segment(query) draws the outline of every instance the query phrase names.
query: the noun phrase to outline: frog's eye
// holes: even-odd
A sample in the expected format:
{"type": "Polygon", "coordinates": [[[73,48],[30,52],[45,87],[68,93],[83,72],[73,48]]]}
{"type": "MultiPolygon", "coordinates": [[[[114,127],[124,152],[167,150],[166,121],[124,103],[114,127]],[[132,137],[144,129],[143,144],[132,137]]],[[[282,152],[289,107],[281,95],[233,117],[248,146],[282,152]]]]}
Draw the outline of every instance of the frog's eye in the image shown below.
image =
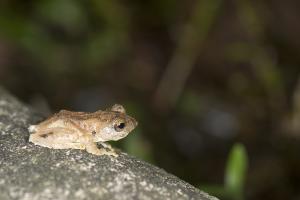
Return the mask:
{"type": "Polygon", "coordinates": [[[116,124],[114,126],[115,131],[119,132],[123,130],[125,127],[125,123],[123,122],[116,124]]]}

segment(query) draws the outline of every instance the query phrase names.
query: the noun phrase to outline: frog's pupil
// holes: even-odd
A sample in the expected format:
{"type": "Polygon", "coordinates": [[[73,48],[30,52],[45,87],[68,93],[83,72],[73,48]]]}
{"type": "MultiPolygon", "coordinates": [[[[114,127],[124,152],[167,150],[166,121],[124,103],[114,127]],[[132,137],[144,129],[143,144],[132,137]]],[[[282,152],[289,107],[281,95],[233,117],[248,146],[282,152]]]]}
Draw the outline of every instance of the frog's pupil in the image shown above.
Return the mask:
{"type": "Polygon", "coordinates": [[[120,123],[118,126],[119,129],[123,129],[125,127],[125,123],[120,123]]]}

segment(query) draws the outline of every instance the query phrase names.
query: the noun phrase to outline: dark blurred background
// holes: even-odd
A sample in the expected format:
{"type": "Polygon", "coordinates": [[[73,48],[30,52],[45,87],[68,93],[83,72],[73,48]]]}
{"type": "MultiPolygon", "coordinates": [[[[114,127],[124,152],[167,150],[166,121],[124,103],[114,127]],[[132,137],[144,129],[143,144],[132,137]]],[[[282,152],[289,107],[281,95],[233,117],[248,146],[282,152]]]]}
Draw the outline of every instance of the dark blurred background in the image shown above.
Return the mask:
{"type": "Polygon", "coordinates": [[[131,0],[92,0],[88,1],[80,0],[0,0],[0,84],[6,88],[19,98],[47,115],[62,109],[92,111],[105,108],[115,103],[123,104],[130,115],[134,116],[139,122],[138,128],[123,141],[113,144],[127,152],[167,170],[184,180],[223,199],[233,199],[220,190],[224,185],[231,149],[237,142],[245,151],[242,165],[247,166],[244,170],[246,174],[241,187],[241,195],[235,199],[300,199],[300,66],[300,1],[283,0],[190,0],[186,1],[164,0],[141,1],[131,0]]]}

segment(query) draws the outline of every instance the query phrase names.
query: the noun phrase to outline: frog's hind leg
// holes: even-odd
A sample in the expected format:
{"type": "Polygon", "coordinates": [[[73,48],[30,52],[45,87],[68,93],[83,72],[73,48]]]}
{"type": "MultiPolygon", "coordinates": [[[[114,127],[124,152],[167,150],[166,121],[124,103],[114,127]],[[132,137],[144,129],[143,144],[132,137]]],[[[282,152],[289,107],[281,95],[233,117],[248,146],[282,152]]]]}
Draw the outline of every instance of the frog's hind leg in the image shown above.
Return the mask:
{"type": "Polygon", "coordinates": [[[54,133],[50,131],[48,132],[39,132],[31,134],[30,133],[29,142],[43,146],[50,146],[46,144],[49,144],[49,141],[46,139],[54,133]]]}
{"type": "Polygon", "coordinates": [[[85,145],[79,142],[78,143],[78,138],[77,134],[74,134],[72,130],[67,129],[63,128],[53,128],[51,129],[45,129],[42,131],[37,131],[37,132],[30,135],[29,140],[31,142],[37,145],[38,145],[50,148],[59,149],[66,149],[70,148],[77,149],[85,149],[85,145]]]}

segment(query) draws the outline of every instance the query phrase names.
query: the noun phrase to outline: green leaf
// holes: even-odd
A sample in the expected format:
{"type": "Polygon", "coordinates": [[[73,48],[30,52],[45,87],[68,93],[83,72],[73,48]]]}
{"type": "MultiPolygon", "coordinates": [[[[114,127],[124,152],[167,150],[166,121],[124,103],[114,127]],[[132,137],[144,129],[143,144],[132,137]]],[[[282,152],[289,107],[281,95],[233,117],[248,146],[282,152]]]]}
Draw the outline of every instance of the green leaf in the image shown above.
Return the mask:
{"type": "Polygon", "coordinates": [[[243,199],[243,191],[248,165],[248,160],[246,151],[244,145],[238,143],[233,146],[233,147],[229,155],[229,160],[228,158],[225,174],[225,189],[231,194],[234,199],[243,199]]]}

